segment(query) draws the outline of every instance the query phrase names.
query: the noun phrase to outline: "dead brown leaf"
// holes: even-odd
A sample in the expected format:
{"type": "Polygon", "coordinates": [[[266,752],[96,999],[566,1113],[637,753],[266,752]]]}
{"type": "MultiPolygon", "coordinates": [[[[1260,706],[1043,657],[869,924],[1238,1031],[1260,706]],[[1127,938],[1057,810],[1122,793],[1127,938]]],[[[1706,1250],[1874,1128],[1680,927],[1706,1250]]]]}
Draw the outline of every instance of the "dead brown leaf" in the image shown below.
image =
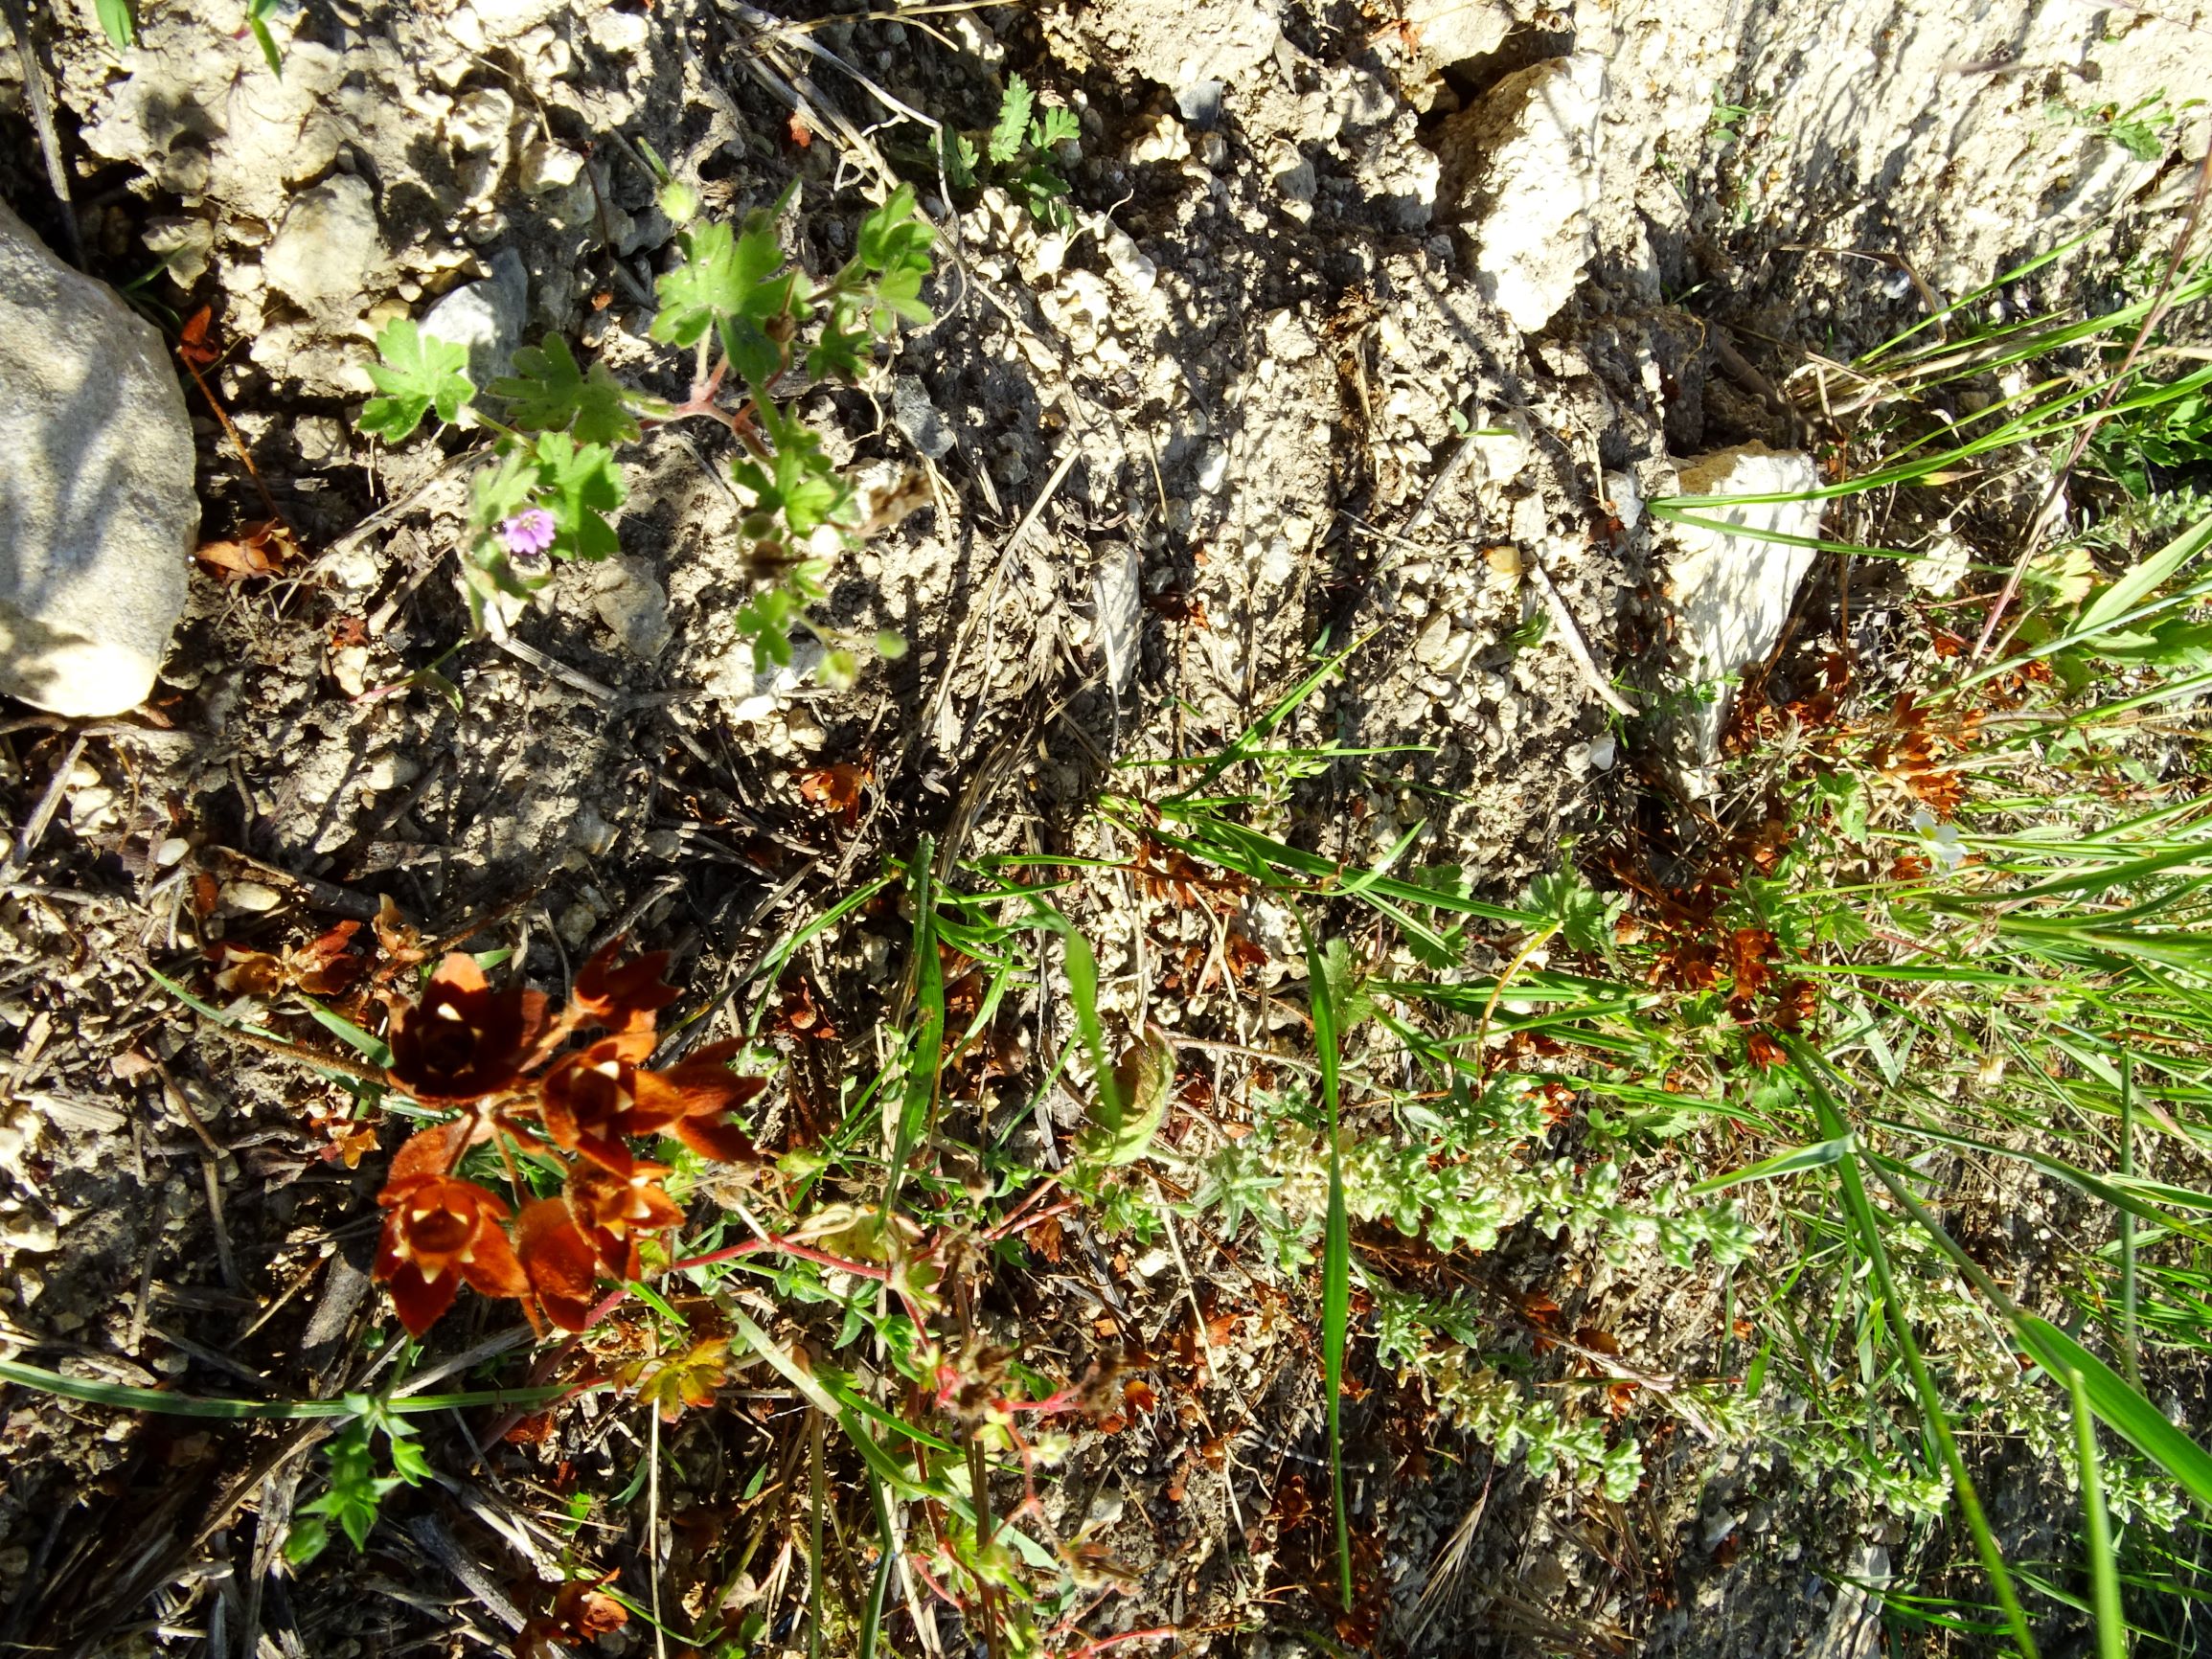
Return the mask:
{"type": "Polygon", "coordinates": [[[253,578],[280,574],[286,559],[297,556],[298,548],[289,528],[271,518],[243,524],[237,538],[205,541],[195,551],[195,557],[231,583],[253,578]]]}
{"type": "Polygon", "coordinates": [[[843,763],[797,775],[797,784],[802,799],[838,817],[843,827],[850,830],[857,826],[862,789],[873,781],[872,769],[863,764],[843,763]]]}

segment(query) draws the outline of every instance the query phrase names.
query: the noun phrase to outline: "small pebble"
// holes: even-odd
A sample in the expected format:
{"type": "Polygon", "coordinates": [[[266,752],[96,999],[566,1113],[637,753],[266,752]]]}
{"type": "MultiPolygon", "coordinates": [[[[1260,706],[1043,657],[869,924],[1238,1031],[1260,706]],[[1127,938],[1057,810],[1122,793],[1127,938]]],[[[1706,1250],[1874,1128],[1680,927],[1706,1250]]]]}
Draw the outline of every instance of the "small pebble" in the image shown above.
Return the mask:
{"type": "Polygon", "coordinates": [[[222,907],[232,912],[249,914],[265,914],[274,910],[283,902],[283,896],[274,889],[262,883],[247,878],[224,883],[220,890],[219,898],[222,907]]]}

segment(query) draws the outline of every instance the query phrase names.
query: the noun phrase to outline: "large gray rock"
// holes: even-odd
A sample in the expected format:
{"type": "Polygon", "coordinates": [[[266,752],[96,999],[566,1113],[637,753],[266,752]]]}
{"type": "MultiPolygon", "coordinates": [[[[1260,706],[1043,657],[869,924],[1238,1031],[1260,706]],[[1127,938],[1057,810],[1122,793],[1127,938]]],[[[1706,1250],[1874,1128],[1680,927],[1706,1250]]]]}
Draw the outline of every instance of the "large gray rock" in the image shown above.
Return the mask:
{"type": "Polygon", "coordinates": [[[146,699],[183,605],[198,522],[193,433],[181,390],[159,332],[129,311],[112,290],[64,266],[5,206],[0,206],[0,691],[57,714],[88,717],[120,714],[146,699]]]}
{"type": "Polygon", "coordinates": [[[491,261],[492,276],[453,289],[435,304],[422,321],[421,332],[463,347],[468,352],[467,376],[480,391],[511,372],[513,353],[520,342],[528,306],[528,274],[520,254],[505,248],[491,261]]]}
{"type": "MultiPolygon", "coordinates": [[[[1773,652],[1817,549],[1767,538],[1761,532],[1806,538],[1817,537],[1824,505],[1820,500],[1753,500],[1685,508],[1693,516],[1726,529],[1675,524],[1668,581],[1679,671],[1692,687],[1714,692],[1686,720],[1686,782],[1693,796],[1709,793],[1735,679],[1773,652]]],[[[1751,443],[1678,464],[1678,495],[1745,498],[1801,493],[1818,487],[1817,470],[1809,456],[1751,443]]]]}
{"type": "Polygon", "coordinates": [[[1444,163],[1439,213],[1466,224],[1477,289],[1525,333],[1539,330],[1573,294],[1597,245],[1592,216],[1600,193],[1599,124],[1606,86],[1605,61],[1585,51],[1563,58],[1546,60],[1506,77],[1478,103],[1445,123],[1438,148],[1444,163]]]}
{"type": "Polygon", "coordinates": [[[1446,68],[1480,57],[1499,48],[1516,21],[1514,8],[1502,0],[1403,0],[1399,7],[1403,35],[1411,40],[1418,55],[1446,68]]]}

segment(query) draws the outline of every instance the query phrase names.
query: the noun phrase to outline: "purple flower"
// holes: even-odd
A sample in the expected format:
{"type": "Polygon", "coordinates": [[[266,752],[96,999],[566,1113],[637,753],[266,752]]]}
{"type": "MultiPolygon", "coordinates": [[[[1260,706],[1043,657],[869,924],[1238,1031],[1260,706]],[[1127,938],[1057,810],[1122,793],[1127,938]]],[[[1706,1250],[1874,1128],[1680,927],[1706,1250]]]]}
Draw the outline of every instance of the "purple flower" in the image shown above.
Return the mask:
{"type": "Polygon", "coordinates": [[[510,555],[535,562],[552,544],[556,535],[556,525],[552,514],[544,509],[532,508],[504,520],[497,530],[503,545],[510,555]]]}

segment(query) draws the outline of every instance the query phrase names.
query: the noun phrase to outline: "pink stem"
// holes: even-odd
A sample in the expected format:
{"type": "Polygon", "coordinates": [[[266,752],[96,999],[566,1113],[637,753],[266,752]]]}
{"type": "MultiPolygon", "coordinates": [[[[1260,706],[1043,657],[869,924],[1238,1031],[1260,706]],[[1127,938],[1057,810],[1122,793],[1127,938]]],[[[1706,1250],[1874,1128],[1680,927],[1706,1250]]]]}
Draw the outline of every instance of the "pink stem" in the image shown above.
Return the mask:
{"type": "Polygon", "coordinates": [[[1176,1627],[1164,1626],[1130,1631],[1088,1641],[1070,1651],[1066,1659],[1083,1659],[1124,1643],[1152,1639],[1174,1639],[1181,1634],[1176,1627]]]}
{"type": "Polygon", "coordinates": [[[1076,1200],[1071,1198],[1045,1212],[1023,1219],[1032,1207],[1043,1199],[1059,1183],[1059,1176],[1048,1176],[996,1227],[986,1233],[985,1239],[993,1241],[1036,1224],[1047,1216],[1060,1213],[1074,1206],[1076,1200]]]}
{"type": "MultiPolygon", "coordinates": [[[[769,1251],[783,1252],[875,1282],[889,1282],[888,1269],[841,1258],[796,1240],[772,1237],[753,1239],[717,1251],[671,1262],[663,1275],[769,1251]]],[[[586,1329],[593,1327],[631,1294],[627,1285],[612,1291],[592,1308],[586,1320],[586,1329]]]]}

